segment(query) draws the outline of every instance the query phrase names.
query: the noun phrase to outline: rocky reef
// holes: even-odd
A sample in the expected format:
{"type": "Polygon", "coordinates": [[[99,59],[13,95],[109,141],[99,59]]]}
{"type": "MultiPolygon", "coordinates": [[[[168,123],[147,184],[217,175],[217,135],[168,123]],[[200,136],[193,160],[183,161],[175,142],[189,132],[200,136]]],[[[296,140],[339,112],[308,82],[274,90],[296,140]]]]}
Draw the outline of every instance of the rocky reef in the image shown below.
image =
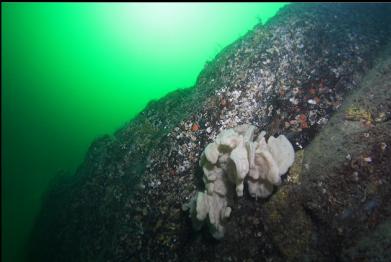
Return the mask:
{"type": "Polygon", "coordinates": [[[214,60],[206,64],[194,87],[175,91],[157,101],[151,101],[140,114],[112,136],[103,136],[92,143],[84,160],[74,176],[58,178],[47,193],[31,239],[29,261],[327,261],[391,261],[390,252],[386,252],[390,245],[391,191],[391,121],[391,57],[389,37],[391,33],[391,4],[333,4],[299,3],[286,6],[265,25],[259,25],[219,53],[214,60]],[[231,213],[225,224],[226,233],[222,241],[213,239],[206,228],[195,234],[187,213],[181,209],[183,203],[187,202],[199,191],[204,191],[203,171],[199,164],[201,154],[207,145],[213,142],[221,131],[246,124],[252,125],[272,136],[285,135],[293,145],[295,152],[295,162],[272,195],[265,199],[256,200],[247,193],[233,199],[231,213]]]}

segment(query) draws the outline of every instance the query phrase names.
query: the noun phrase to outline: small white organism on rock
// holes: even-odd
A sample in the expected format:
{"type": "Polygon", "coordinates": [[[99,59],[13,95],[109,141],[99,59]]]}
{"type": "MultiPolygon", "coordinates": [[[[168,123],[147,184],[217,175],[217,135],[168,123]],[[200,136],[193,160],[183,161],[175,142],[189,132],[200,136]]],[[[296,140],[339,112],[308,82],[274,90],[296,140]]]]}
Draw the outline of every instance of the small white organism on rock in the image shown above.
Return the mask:
{"type": "Polygon", "coordinates": [[[183,210],[189,210],[194,229],[200,230],[206,220],[208,224],[209,230],[214,238],[219,239],[224,238],[224,222],[230,215],[231,209],[228,205],[229,200],[232,199],[235,193],[239,197],[243,196],[244,182],[247,178],[248,189],[251,196],[256,198],[260,197],[265,198],[271,195],[275,186],[281,185],[281,175],[285,174],[294,161],[294,150],[292,145],[284,135],[281,135],[276,138],[271,136],[266,143],[265,136],[266,132],[262,131],[256,140],[253,139],[256,127],[252,125],[246,124],[230,129],[223,130],[216,138],[214,142],[208,144],[201,156],[200,165],[203,169],[204,174],[203,179],[205,186],[205,192],[199,192],[190,202],[183,205],[183,210]]]}

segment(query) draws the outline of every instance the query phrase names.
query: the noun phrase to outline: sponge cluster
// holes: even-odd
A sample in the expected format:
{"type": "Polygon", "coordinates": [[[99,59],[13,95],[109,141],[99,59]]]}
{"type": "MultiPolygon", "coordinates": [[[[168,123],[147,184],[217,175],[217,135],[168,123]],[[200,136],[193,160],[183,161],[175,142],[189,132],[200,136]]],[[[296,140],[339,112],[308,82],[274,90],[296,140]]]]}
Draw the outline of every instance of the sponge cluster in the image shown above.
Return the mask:
{"type": "Polygon", "coordinates": [[[281,175],[285,174],[294,161],[294,150],[292,145],[284,135],[281,135],[276,138],[271,136],[266,143],[265,134],[267,133],[263,130],[254,141],[254,135],[256,128],[254,125],[244,124],[231,129],[227,129],[218,134],[214,142],[208,144],[201,156],[200,163],[204,173],[203,180],[205,187],[204,192],[198,192],[196,196],[188,203],[184,205],[184,210],[189,209],[193,225],[196,230],[201,229],[206,220],[210,231],[214,238],[219,239],[224,238],[224,223],[231,213],[231,209],[227,204],[235,195],[239,197],[243,196],[244,186],[245,179],[247,182],[249,194],[253,197],[258,198],[265,198],[271,195],[275,185],[281,185],[281,175]]]}

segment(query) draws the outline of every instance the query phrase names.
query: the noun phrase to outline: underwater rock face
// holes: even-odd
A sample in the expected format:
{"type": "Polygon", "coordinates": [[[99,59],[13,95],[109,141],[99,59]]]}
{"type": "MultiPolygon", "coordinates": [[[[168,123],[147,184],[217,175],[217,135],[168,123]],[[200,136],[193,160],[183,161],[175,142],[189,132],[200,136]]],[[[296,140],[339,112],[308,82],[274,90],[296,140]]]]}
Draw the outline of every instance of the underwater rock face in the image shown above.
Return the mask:
{"type": "Polygon", "coordinates": [[[380,237],[376,230],[377,226],[390,227],[384,222],[391,217],[389,163],[391,158],[390,115],[390,64],[375,59],[391,57],[384,50],[391,32],[390,6],[386,4],[293,4],[285,7],[264,26],[260,25],[225,49],[203,69],[194,88],[175,91],[158,101],[151,102],[145,110],[112,137],[106,136],[92,143],[84,161],[75,176],[54,184],[47,195],[32,238],[31,261],[219,261],[227,260],[238,261],[272,260],[277,261],[308,259],[318,260],[358,259],[381,256],[388,239],[382,240],[385,245],[368,246],[365,237],[376,239],[380,237]],[[181,205],[203,189],[202,170],[198,165],[201,153],[222,131],[243,124],[252,124],[272,136],[284,133],[296,151],[296,161],[276,193],[268,199],[255,201],[248,193],[235,199],[230,217],[225,226],[227,231],[223,241],[215,241],[206,230],[195,234],[185,212],[181,211],[181,205]],[[304,149],[304,159],[297,156],[304,149]],[[374,70],[367,74],[375,64],[374,70]]]}

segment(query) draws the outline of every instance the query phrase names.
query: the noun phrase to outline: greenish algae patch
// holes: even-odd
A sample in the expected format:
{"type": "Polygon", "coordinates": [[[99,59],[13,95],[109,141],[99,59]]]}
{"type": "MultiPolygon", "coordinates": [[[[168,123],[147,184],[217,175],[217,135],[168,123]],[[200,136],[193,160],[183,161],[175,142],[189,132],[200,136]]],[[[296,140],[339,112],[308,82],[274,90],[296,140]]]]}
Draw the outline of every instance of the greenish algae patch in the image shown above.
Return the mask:
{"type": "Polygon", "coordinates": [[[287,260],[288,261],[293,261],[303,256],[310,244],[311,236],[311,232],[313,231],[313,227],[310,218],[306,215],[304,210],[300,203],[302,203],[294,196],[296,195],[291,185],[286,185],[288,186],[281,187],[265,206],[265,215],[264,219],[265,223],[269,229],[274,243],[287,260]]]}
{"type": "Polygon", "coordinates": [[[300,150],[295,153],[295,160],[289,171],[289,173],[287,179],[288,182],[294,184],[300,184],[302,168],[303,164],[304,154],[304,150],[300,150]]]}
{"type": "Polygon", "coordinates": [[[367,110],[363,109],[363,108],[356,105],[352,105],[352,106],[348,108],[345,112],[345,118],[346,120],[357,121],[363,120],[367,122],[372,123],[373,121],[372,114],[367,110]]]}

